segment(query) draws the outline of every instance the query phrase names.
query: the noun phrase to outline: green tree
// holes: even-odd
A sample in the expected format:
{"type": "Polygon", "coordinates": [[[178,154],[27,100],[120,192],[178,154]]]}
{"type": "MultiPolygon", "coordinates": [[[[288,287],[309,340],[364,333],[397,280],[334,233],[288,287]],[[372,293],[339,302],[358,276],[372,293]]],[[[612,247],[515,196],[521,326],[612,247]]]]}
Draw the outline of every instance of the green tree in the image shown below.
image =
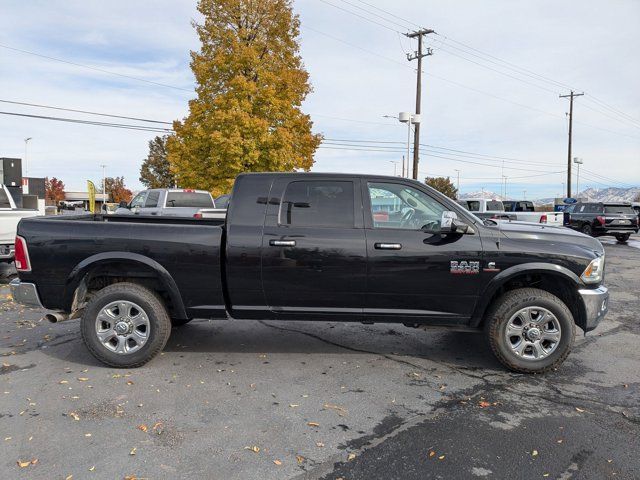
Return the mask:
{"type": "Polygon", "coordinates": [[[189,102],[189,115],[182,121],[174,122],[175,135],[168,138],[167,147],[169,161],[180,185],[208,190],[215,194],[228,192],[237,174],[249,171],[291,171],[295,169],[309,170],[313,163],[313,156],[322,139],[321,135],[313,134],[311,118],[302,112],[301,104],[312,89],[299,52],[298,40],[300,20],[292,11],[291,0],[199,0],[197,8],[204,20],[194,25],[202,45],[200,51],[191,53],[191,67],[195,76],[197,98],[189,102]]]}
{"type": "Polygon", "coordinates": [[[170,170],[170,165],[167,156],[166,144],[168,136],[156,136],[154,139],[149,141],[149,152],[146,159],[143,162],[140,171],[140,182],[148,188],[168,188],[174,186],[174,177],[170,170]]]}
{"type": "Polygon", "coordinates": [[[457,199],[458,190],[451,181],[449,177],[426,177],[426,184],[430,186],[440,192],[452,199],[457,199]]]}

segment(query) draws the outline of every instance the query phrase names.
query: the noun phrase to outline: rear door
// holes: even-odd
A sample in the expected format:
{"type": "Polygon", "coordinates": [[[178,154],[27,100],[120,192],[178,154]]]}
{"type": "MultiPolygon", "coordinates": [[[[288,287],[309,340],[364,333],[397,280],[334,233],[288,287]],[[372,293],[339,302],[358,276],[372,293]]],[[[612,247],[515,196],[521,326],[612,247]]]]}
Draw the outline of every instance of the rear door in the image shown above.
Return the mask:
{"type": "Polygon", "coordinates": [[[161,191],[159,190],[149,190],[145,201],[144,206],[139,212],[145,215],[156,215],[160,214],[161,210],[158,205],[159,203],[161,191]]]}
{"type": "Polygon", "coordinates": [[[287,176],[276,179],[272,188],[266,215],[262,244],[262,281],[265,298],[270,310],[284,317],[295,318],[361,320],[366,288],[366,249],[363,225],[362,201],[360,196],[359,179],[346,177],[293,177],[287,176]]]}
{"type": "Polygon", "coordinates": [[[439,228],[443,212],[449,210],[445,205],[424,191],[400,181],[387,180],[376,182],[363,180],[363,195],[365,207],[365,230],[367,241],[368,269],[366,306],[364,310],[365,318],[379,321],[426,322],[454,324],[467,322],[474,309],[482,283],[482,242],[479,233],[465,235],[457,234],[443,235],[430,233],[420,230],[424,225],[432,229],[439,228]],[[376,213],[388,209],[401,210],[400,220],[384,222],[384,216],[376,213]]]}

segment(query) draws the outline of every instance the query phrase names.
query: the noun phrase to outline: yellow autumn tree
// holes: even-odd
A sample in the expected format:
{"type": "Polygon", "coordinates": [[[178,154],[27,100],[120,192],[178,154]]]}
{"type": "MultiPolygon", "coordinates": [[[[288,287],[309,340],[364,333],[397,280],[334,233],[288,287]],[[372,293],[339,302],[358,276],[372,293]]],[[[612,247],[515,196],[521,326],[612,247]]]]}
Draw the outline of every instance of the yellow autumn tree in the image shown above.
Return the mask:
{"type": "Polygon", "coordinates": [[[312,89],[299,52],[298,40],[300,21],[292,10],[291,0],[199,0],[198,9],[204,20],[194,25],[202,44],[200,51],[191,53],[191,67],[195,76],[197,97],[189,102],[189,115],[182,121],[174,122],[175,135],[169,137],[167,145],[169,162],[180,186],[205,189],[217,194],[229,191],[237,174],[252,171],[291,171],[295,169],[309,170],[313,163],[313,156],[322,139],[321,135],[313,134],[311,118],[302,112],[301,104],[312,89]]]}

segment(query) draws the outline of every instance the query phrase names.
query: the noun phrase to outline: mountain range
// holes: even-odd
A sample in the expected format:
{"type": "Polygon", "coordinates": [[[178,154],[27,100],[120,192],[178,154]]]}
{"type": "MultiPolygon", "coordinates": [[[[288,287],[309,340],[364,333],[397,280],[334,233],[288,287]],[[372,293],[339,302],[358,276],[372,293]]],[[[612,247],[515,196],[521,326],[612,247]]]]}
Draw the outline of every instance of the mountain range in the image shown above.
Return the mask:
{"type": "MultiPolygon", "coordinates": [[[[599,189],[593,188],[589,188],[580,192],[576,197],[585,201],[602,202],[634,202],[640,195],[640,187],[618,188],[620,187],[609,187],[599,189]]],[[[460,195],[460,199],[474,198],[501,199],[501,195],[491,191],[485,190],[481,191],[465,193],[460,195]]],[[[536,205],[542,205],[553,204],[556,199],[552,197],[531,200],[536,205]]],[[[520,198],[514,198],[509,195],[508,199],[520,200],[520,198]]]]}

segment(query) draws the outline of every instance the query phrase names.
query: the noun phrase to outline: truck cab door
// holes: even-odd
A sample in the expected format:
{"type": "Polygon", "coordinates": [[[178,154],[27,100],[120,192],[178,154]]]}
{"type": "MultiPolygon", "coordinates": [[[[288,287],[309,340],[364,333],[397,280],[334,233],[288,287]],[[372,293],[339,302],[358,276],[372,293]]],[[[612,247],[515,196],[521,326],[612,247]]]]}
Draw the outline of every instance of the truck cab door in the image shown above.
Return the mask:
{"type": "Polygon", "coordinates": [[[130,203],[129,206],[131,213],[136,214],[141,214],[140,210],[144,207],[148,191],[142,191],[135,196],[130,203]]]}
{"type": "Polygon", "coordinates": [[[363,214],[359,179],[346,177],[288,177],[280,177],[274,182],[269,199],[263,234],[261,259],[263,292],[269,309],[282,318],[303,319],[360,320],[366,292],[366,247],[363,226],[363,214]]]}
{"type": "Polygon", "coordinates": [[[483,254],[482,241],[476,228],[472,234],[450,233],[430,233],[439,231],[442,213],[451,209],[424,190],[400,180],[364,181],[362,186],[365,211],[365,227],[368,261],[367,293],[364,314],[366,320],[411,323],[456,324],[466,324],[475,307],[482,284],[483,254]]]}

